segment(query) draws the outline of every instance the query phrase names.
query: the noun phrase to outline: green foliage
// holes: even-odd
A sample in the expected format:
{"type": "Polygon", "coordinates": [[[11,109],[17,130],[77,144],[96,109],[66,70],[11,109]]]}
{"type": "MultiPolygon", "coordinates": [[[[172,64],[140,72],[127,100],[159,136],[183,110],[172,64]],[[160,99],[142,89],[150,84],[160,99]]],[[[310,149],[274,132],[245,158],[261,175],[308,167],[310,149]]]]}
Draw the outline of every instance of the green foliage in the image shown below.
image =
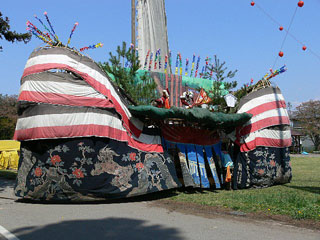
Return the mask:
{"type": "Polygon", "coordinates": [[[5,95],[0,94],[0,140],[12,139],[14,134],[17,118],[17,96],[15,95],[11,96],[5,95]]]}
{"type": "Polygon", "coordinates": [[[217,192],[205,191],[201,194],[197,193],[191,194],[192,193],[175,192],[178,194],[170,199],[180,202],[192,202],[200,205],[215,206],[228,211],[238,210],[245,212],[255,212],[264,215],[287,215],[294,219],[313,219],[319,222],[320,218],[320,201],[319,197],[320,192],[319,185],[320,179],[319,170],[320,172],[319,158],[304,157],[306,158],[291,158],[292,165],[293,177],[291,183],[260,189],[249,189],[234,191],[224,191],[222,190],[217,192]]]}
{"type": "Polygon", "coordinates": [[[225,67],[226,62],[224,61],[221,63],[217,56],[215,54],[214,59],[214,63],[209,65],[204,75],[204,78],[210,79],[210,74],[212,71],[213,75],[213,90],[209,97],[211,97],[213,101],[213,105],[218,105],[219,107],[218,111],[225,111],[226,109],[226,104],[224,99],[221,95],[221,90],[227,90],[229,91],[237,86],[237,81],[227,81],[227,79],[230,79],[234,77],[237,71],[237,70],[232,71],[228,71],[226,65],[225,67]]]}
{"type": "MultiPolygon", "coordinates": [[[[31,34],[27,33],[18,33],[15,31],[10,31],[9,18],[7,17],[3,17],[2,13],[0,11],[0,39],[4,39],[3,38],[7,41],[12,42],[12,43],[17,41],[19,42],[23,41],[25,43],[29,42],[31,38],[31,34]]],[[[2,50],[2,46],[0,46],[0,51],[2,50]]]]}
{"type": "Polygon", "coordinates": [[[140,62],[136,53],[135,49],[131,47],[127,49],[126,43],[123,41],[121,48],[119,45],[114,56],[111,52],[109,53],[110,57],[109,62],[100,63],[101,68],[108,74],[112,74],[114,78],[114,83],[126,93],[135,103],[144,105],[149,104],[151,100],[156,98],[156,84],[147,72],[141,78],[143,83],[136,83],[135,79],[137,71],[140,67],[140,62]],[[125,62],[129,66],[127,69],[125,66],[125,62]]]}

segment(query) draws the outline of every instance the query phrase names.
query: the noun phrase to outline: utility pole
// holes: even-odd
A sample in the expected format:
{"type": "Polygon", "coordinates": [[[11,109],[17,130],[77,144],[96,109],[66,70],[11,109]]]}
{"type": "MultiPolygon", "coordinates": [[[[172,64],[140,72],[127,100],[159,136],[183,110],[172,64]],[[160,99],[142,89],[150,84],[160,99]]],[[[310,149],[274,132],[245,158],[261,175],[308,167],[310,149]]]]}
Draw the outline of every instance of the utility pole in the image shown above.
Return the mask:
{"type": "Polygon", "coordinates": [[[136,13],[135,4],[135,0],[131,0],[131,4],[132,8],[131,13],[131,43],[134,44],[134,48],[137,46],[135,46],[136,44],[136,39],[135,32],[136,34],[135,27],[135,23],[136,13]]]}

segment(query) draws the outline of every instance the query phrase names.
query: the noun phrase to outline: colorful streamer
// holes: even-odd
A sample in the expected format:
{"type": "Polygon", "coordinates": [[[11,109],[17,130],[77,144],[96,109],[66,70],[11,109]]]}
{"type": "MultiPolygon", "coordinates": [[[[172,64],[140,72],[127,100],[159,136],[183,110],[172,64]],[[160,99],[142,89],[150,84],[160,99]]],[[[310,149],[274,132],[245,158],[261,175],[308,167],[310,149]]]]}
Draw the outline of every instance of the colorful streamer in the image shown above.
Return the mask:
{"type": "Polygon", "coordinates": [[[103,44],[102,43],[98,43],[98,44],[89,45],[89,46],[81,48],[80,49],[81,52],[85,50],[98,48],[103,46],[103,44]]]}
{"type": "Polygon", "coordinates": [[[172,61],[171,57],[172,53],[171,55],[171,49],[169,52],[169,68],[172,70],[171,66],[172,68],[172,62],[171,59],[172,61]]]}
{"type": "Polygon", "coordinates": [[[157,67],[157,63],[159,51],[159,49],[157,50],[156,51],[154,62],[154,69],[158,68],[157,67]]]}
{"type": "Polygon", "coordinates": [[[195,54],[193,54],[192,65],[190,75],[190,77],[192,77],[195,65],[195,54]]]}
{"type": "Polygon", "coordinates": [[[151,71],[152,63],[153,56],[153,52],[151,52],[150,57],[149,66],[148,70],[151,71]]]}
{"type": "Polygon", "coordinates": [[[179,59],[179,54],[181,53],[178,52],[176,60],[176,66],[175,71],[175,75],[178,75],[178,71],[179,59]]]}
{"type": "Polygon", "coordinates": [[[144,66],[144,70],[146,70],[148,59],[150,52],[150,50],[148,50],[145,60],[144,66]]]}
{"type": "Polygon", "coordinates": [[[34,16],[42,25],[48,32],[53,38],[54,40],[55,38],[55,37],[52,33],[43,22],[41,19],[39,19],[35,14],[34,16]]]}
{"type": "Polygon", "coordinates": [[[197,75],[199,67],[200,60],[200,56],[198,56],[196,67],[195,77],[197,77],[197,75]]]}
{"type": "Polygon", "coordinates": [[[189,75],[188,74],[188,68],[189,60],[187,57],[186,61],[185,72],[185,76],[189,75]]]}
{"type": "Polygon", "coordinates": [[[265,78],[262,79],[264,80],[268,80],[280,74],[281,73],[285,72],[286,71],[287,71],[286,65],[282,66],[279,70],[278,68],[276,71],[273,72],[271,69],[271,74],[265,78]]]}
{"type": "Polygon", "coordinates": [[[166,55],[165,54],[165,59],[164,72],[166,75],[167,71],[168,57],[167,55],[166,55]]]}
{"type": "Polygon", "coordinates": [[[211,65],[210,78],[211,81],[212,79],[213,73],[213,69],[214,67],[212,63],[211,65]]]}
{"type": "Polygon", "coordinates": [[[71,31],[70,35],[67,42],[67,46],[68,46],[71,40],[71,38],[75,30],[78,25],[78,22],[76,22],[73,27],[71,31]]]}
{"type": "Polygon", "coordinates": [[[180,52],[179,55],[179,64],[180,72],[180,76],[182,76],[182,58],[180,52]]]}
{"type": "Polygon", "coordinates": [[[161,69],[161,49],[159,49],[159,69],[161,69]]]}
{"type": "Polygon", "coordinates": [[[55,37],[55,40],[59,42],[60,42],[57,35],[56,34],[53,28],[51,23],[47,14],[47,12],[44,12],[44,14],[49,25],[51,29],[51,30],[53,33],[55,37]]]}

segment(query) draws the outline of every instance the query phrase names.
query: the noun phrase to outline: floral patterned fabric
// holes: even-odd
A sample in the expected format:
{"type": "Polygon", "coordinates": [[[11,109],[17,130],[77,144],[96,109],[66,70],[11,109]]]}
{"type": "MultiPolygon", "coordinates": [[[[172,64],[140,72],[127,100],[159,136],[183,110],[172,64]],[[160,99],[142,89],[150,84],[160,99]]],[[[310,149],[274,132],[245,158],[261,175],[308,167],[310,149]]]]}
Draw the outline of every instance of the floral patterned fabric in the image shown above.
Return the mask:
{"type": "Polygon", "coordinates": [[[164,154],[144,152],[129,147],[126,143],[104,138],[93,138],[86,138],[27,141],[21,143],[21,154],[19,164],[19,169],[15,189],[15,194],[19,197],[40,200],[70,200],[75,201],[125,197],[134,196],[167,189],[179,187],[180,185],[175,172],[174,164],[166,152],[164,154]]]}
{"type": "Polygon", "coordinates": [[[263,146],[255,148],[257,149],[247,152],[240,152],[237,157],[234,168],[233,185],[234,189],[242,188],[257,187],[268,187],[277,184],[281,184],[290,182],[292,175],[291,165],[289,153],[289,148],[261,147],[263,146]]]}

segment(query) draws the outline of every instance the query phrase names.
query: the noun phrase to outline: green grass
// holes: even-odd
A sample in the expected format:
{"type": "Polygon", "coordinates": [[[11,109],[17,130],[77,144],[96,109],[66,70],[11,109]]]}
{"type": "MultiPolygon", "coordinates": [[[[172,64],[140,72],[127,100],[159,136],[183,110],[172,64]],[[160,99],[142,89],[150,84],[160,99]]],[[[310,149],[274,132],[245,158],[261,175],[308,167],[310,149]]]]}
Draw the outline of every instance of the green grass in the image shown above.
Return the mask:
{"type": "Polygon", "coordinates": [[[15,179],[17,175],[17,171],[13,170],[0,170],[0,178],[3,177],[1,178],[11,179],[15,179]]]}
{"type": "Polygon", "coordinates": [[[172,200],[182,202],[190,202],[202,205],[214,206],[223,208],[236,210],[248,213],[251,212],[260,212],[268,214],[286,215],[296,219],[309,219],[320,220],[320,158],[316,158],[306,157],[302,158],[291,158],[292,164],[293,177],[291,183],[271,187],[262,189],[252,189],[232,191],[217,191],[213,192],[209,191],[205,191],[202,193],[187,193],[177,191],[177,195],[171,198],[172,200]]]}

